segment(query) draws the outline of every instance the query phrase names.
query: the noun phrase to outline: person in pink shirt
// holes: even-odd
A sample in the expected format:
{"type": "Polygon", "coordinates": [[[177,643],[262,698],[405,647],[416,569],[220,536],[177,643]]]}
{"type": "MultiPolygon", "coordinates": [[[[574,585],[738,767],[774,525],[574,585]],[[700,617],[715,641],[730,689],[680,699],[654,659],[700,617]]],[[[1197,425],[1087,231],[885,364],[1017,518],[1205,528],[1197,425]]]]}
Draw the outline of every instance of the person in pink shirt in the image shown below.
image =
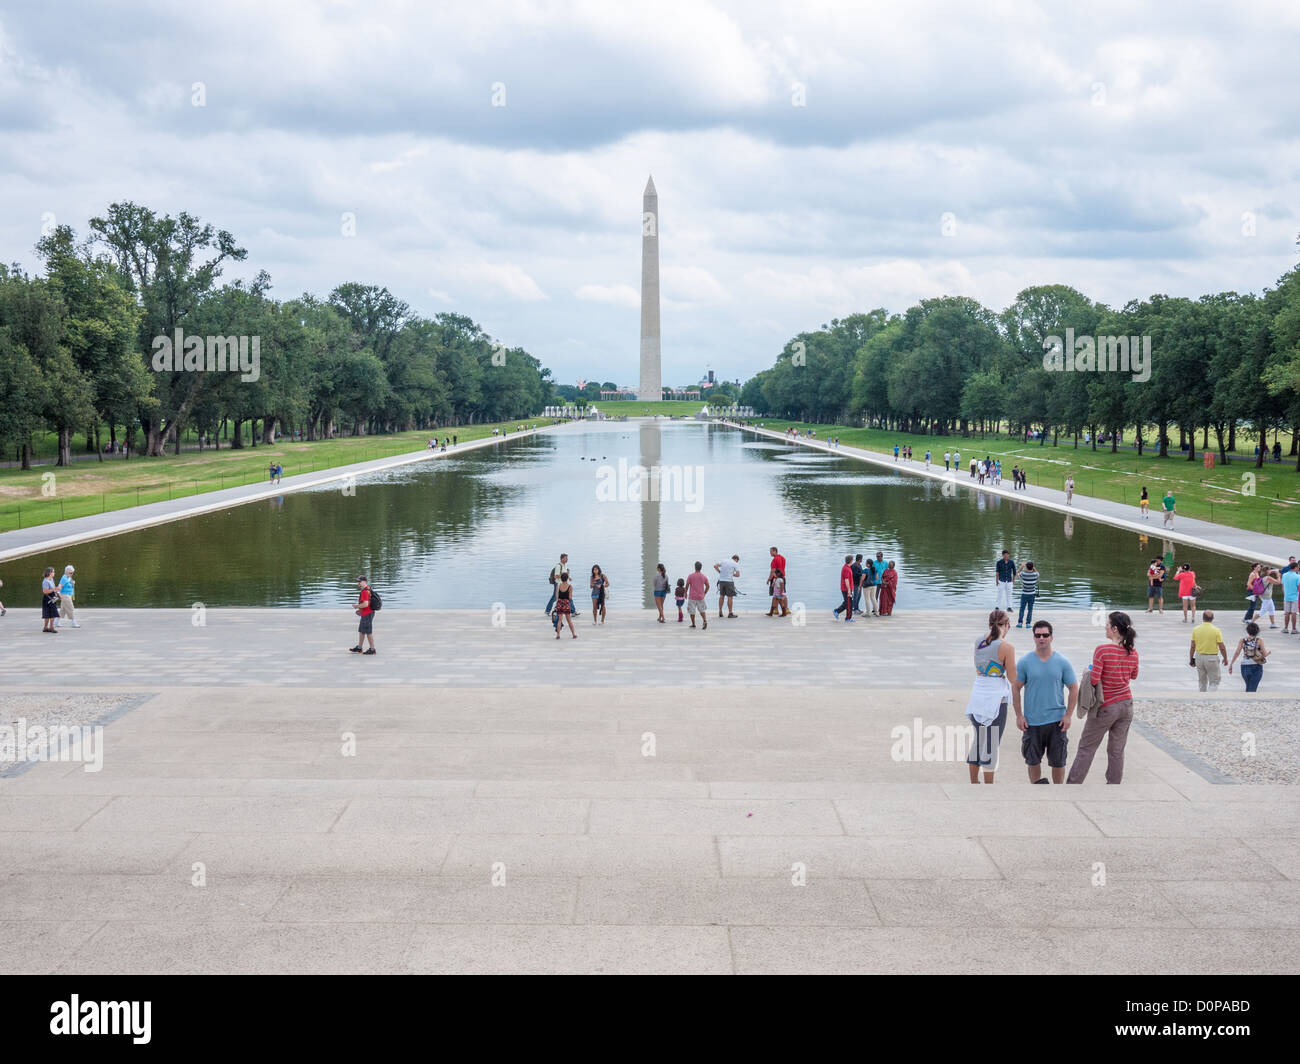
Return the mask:
{"type": "Polygon", "coordinates": [[[708,579],[702,571],[702,562],[696,561],[694,565],[694,571],[686,578],[687,596],[687,612],[690,617],[692,630],[696,627],[695,616],[699,615],[702,622],[702,628],[707,630],[707,605],[706,598],[710,585],[708,579]]]}

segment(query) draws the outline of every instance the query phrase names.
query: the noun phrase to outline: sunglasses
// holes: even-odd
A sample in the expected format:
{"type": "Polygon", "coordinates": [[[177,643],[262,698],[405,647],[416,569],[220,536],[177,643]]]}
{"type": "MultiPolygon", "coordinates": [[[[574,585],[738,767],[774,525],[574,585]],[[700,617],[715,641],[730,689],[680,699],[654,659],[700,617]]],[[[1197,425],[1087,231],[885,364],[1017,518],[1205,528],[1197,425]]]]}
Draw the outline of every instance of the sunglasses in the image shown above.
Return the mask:
{"type": "Polygon", "coordinates": [[[1052,638],[1051,633],[1034,633],[1034,639],[1048,639],[1052,638]]]}

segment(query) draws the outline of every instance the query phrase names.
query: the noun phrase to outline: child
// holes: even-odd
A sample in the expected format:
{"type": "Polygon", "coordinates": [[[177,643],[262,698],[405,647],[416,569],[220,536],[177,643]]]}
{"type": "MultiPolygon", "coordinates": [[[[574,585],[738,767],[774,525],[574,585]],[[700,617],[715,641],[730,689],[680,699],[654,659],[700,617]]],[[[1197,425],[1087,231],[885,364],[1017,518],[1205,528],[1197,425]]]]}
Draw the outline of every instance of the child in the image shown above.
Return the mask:
{"type": "Polygon", "coordinates": [[[779,607],[781,611],[780,616],[789,616],[783,571],[777,568],[773,573],[773,578],[771,583],[772,601],[769,615],[774,615],[779,607]]]}
{"type": "Polygon", "coordinates": [[[685,603],[687,593],[684,579],[679,578],[676,585],[674,593],[675,600],[678,611],[678,622],[684,621],[683,607],[685,603]]]}

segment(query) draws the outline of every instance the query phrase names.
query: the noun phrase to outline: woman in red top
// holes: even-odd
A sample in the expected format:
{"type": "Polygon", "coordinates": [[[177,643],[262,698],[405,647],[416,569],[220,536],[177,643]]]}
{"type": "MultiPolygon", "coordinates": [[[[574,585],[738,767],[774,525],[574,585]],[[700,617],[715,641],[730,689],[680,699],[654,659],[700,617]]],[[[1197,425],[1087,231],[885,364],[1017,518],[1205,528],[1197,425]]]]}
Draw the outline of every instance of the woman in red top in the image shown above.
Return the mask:
{"type": "Polygon", "coordinates": [[[1182,610],[1182,619],[1185,624],[1188,620],[1188,610],[1191,609],[1191,621],[1195,624],[1196,616],[1196,599],[1193,593],[1196,583],[1196,575],[1190,564],[1184,563],[1176,574],[1174,578],[1178,586],[1180,602],[1182,610]]]}
{"type": "Polygon", "coordinates": [[[1109,641],[1095,648],[1089,681],[1101,688],[1100,706],[1088,717],[1073,764],[1066,780],[1067,784],[1083,783],[1103,737],[1107,737],[1107,784],[1119,784],[1122,780],[1126,740],[1133,717],[1133,708],[1129,680],[1138,678],[1139,658],[1134,648],[1136,633],[1127,614],[1117,611],[1109,614],[1106,632],[1109,641]]]}

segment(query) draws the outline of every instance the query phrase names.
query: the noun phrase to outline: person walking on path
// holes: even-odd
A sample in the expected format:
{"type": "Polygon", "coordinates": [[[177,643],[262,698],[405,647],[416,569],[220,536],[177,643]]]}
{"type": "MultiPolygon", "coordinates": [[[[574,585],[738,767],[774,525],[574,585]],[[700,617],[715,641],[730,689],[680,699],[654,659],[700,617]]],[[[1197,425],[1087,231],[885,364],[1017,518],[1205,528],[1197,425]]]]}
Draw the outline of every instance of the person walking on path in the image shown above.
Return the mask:
{"type": "Polygon", "coordinates": [[[1141,517],[1145,520],[1149,519],[1149,496],[1147,486],[1142,486],[1139,502],[1141,517]]]}
{"type": "Polygon", "coordinates": [[[719,618],[723,618],[723,605],[726,600],[727,616],[733,619],[737,616],[734,612],[734,598],[736,594],[735,581],[741,573],[738,568],[739,556],[733,554],[730,560],[725,560],[719,563],[715,563],[714,568],[719,575],[719,579],[717,587],[718,597],[718,612],[719,618]]]}
{"type": "Polygon", "coordinates": [[[1041,769],[1042,757],[1046,754],[1053,784],[1064,784],[1068,755],[1068,730],[1078,702],[1079,682],[1071,663],[1052,647],[1053,628],[1047,620],[1040,620],[1033,625],[1034,653],[1021,656],[1016,663],[1016,678],[1012,685],[1014,710],[1018,727],[1022,733],[1022,750],[1031,784],[1045,784],[1041,769]]]}
{"type": "Polygon", "coordinates": [[[949,471],[951,467],[950,464],[951,458],[951,454],[949,451],[945,451],[944,455],[944,459],[945,471],[949,471]]]}
{"type": "Polygon", "coordinates": [[[1012,609],[1012,598],[1014,581],[1018,571],[1015,563],[1007,549],[1002,549],[1001,558],[995,563],[995,608],[1008,610],[1012,609]]]}
{"type": "Polygon", "coordinates": [[[853,555],[845,555],[844,561],[840,575],[840,590],[842,597],[842,604],[833,610],[834,617],[838,621],[840,612],[844,610],[846,622],[853,623],[852,595],[853,591],[852,564],[853,555]]]}
{"type": "Polygon", "coordinates": [[[1191,610],[1191,621],[1195,624],[1196,616],[1196,575],[1189,563],[1184,563],[1175,575],[1175,581],[1178,587],[1183,623],[1188,623],[1188,610],[1191,610]]]}
{"type": "Polygon", "coordinates": [[[593,624],[604,623],[606,615],[606,598],[608,590],[613,584],[604,573],[599,565],[593,565],[590,578],[590,587],[592,600],[593,624]]]}
{"type": "Polygon", "coordinates": [[[56,622],[56,627],[63,627],[63,621],[70,622],[71,627],[79,629],[80,625],[76,620],[74,600],[75,594],[75,568],[71,565],[67,565],[58,586],[60,622],[56,622]]]}
{"type": "Polygon", "coordinates": [[[663,562],[656,565],[656,571],[653,577],[653,595],[658,614],[657,623],[667,623],[664,614],[665,602],[670,585],[663,562]]]}
{"type": "Polygon", "coordinates": [[[1066,501],[1066,505],[1072,505],[1072,501],[1075,485],[1074,479],[1072,475],[1067,475],[1065,483],[1066,501]]]}
{"type": "Polygon", "coordinates": [[[1157,603],[1160,614],[1163,614],[1163,584],[1167,571],[1161,558],[1155,556],[1148,568],[1148,605],[1146,611],[1149,614],[1153,612],[1152,603],[1157,603]]]}
{"type": "Polygon", "coordinates": [[[898,575],[893,561],[891,560],[882,575],[882,584],[880,595],[879,616],[891,616],[896,601],[897,593],[898,575]]]}
{"type": "Polygon", "coordinates": [[[770,588],[772,599],[771,607],[768,616],[775,616],[779,607],[781,617],[789,616],[788,601],[785,590],[784,574],[781,570],[776,570],[771,581],[770,588]]]}
{"type": "Polygon", "coordinates": [[[1032,626],[1032,615],[1039,585],[1040,574],[1033,561],[1027,561],[1018,573],[1021,584],[1021,589],[1018,618],[1016,627],[1032,626]]]}
{"type": "Polygon", "coordinates": [[[1102,738],[1107,738],[1107,758],[1106,783],[1119,785],[1122,781],[1125,745],[1133,717],[1132,693],[1128,683],[1139,676],[1139,657],[1135,649],[1136,633],[1127,614],[1117,611],[1108,614],[1106,633],[1108,641],[1095,649],[1088,679],[1095,686],[1100,686],[1100,705],[1088,716],[1073,763],[1066,780],[1067,784],[1083,784],[1102,738]]]}
{"type": "Polygon", "coordinates": [[[1176,501],[1171,487],[1162,499],[1162,504],[1164,511],[1162,526],[1166,525],[1172,528],[1174,525],[1174,519],[1176,515],[1176,501]]]}
{"type": "Polygon", "coordinates": [[[1251,568],[1246,584],[1248,607],[1242,620],[1242,624],[1249,623],[1252,619],[1256,610],[1260,607],[1267,585],[1263,575],[1264,565],[1257,563],[1251,568]]]}
{"type": "Polygon", "coordinates": [[[53,578],[55,571],[53,567],[47,567],[44,571],[41,587],[43,632],[58,634],[56,624],[58,617],[58,593],[56,584],[53,578]]]}
{"type": "Polygon", "coordinates": [[[1281,579],[1283,590],[1283,634],[1297,634],[1297,621],[1300,610],[1300,563],[1292,561],[1282,574],[1281,579]]]}
{"type": "Polygon", "coordinates": [[[1246,633],[1239,641],[1227,669],[1230,675],[1239,656],[1245,656],[1240,669],[1247,693],[1256,692],[1262,677],[1264,664],[1269,653],[1259,635],[1260,629],[1256,623],[1252,622],[1246,626],[1246,633]]]}
{"type": "Polygon", "coordinates": [[[1264,565],[1262,572],[1265,588],[1263,593],[1260,597],[1260,605],[1256,612],[1256,617],[1268,616],[1270,629],[1276,629],[1276,610],[1273,597],[1275,587],[1281,584],[1281,573],[1276,569],[1271,569],[1264,565]]]}
{"type": "Polygon", "coordinates": [[[1206,608],[1202,614],[1202,623],[1193,629],[1189,652],[1189,666],[1196,668],[1199,691],[1217,690],[1221,681],[1220,658],[1223,666],[1229,665],[1226,648],[1220,629],[1213,625],[1214,611],[1206,608]]]}
{"type": "Polygon", "coordinates": [[[931,464],[932,452],[928,449],[924,452],[925,467],[927,471],[931,469],[931,464]]]}
{"type": "Polygon", "coordinates": [[[570,575],[567,569],[560,574],[556,589],[556,599],[554,613],[555,638],[560,640],[562,624],[567,621],[572,638],[577,638],[573,622],[573,586],[570,580],[570,575]]]}
{"type": "Polygon", "coordinates": [[[867,608],[863,615],[878,616],[878,593],[881,575],[874,562],[868,559],[863,566],[862,585],[865,591],[867,608]]]}
{"type": "Polygon", "coordinates": [[[675,592],[675,601],[678,612],[678,617],[677,619],[680,624],[684,619],[683,608],[686,602],[687,591],[684,579],[679,578],[676,585],[675,592]]]}
{"type": "Polygon", "coordinates": [[[899,459],[900,449],[898,444],[893,445],[893,454],[895,463],[897,463],[899,459]]]}
{"type": "Polygon", "coordinates": [[[767,582],[769,586],[769,593],[773,577],[776,571],[781,571],[784,579],[788,574],[788,569],[785,557],[779,551],[777,547],[773,546],[769,548],[771,559],[767,582]]]}
{"type": "Polygon", "coordinates": [[[702,628],[707,631],[707,616],[708,610],[706,597],[710,586],[709,580],[702,571],[702,562],[696,561],[694,565],[694,571],[686,577],[687,599],[687,611],[690,618],[690,625],[693,630],[696,626],[694,617],[698,614],[702,622],[702,628]]]}
{"type": "Polygon", "coordinates": [[[350,648],[351,652],[372,655],[376,654],[373,632],[373,610],[371,606],[372,593],[367,578],[363,577],[358,578],[357,583],[359,591],[358,598],[354,608],[359,621],[357,646],[350,648]],[[368,640],[369,648],[364,650],[362,644],[368,640]]]}
{"type": "Polygon", "coordinates": [[[1008,705],[1012,696],[1012,684],[1017,680],[1015,649],[1004,639],[1011,623],[1009,615],[1002,610],[994,610],[988,615],[989,631],[975,646],[973,658],[976,675],[965,714],[974,727],[974,736],[967,758],[970,784],[978,784],[981,769],[984,784],[992,784],[998,764],[1000,743],[1005,730],[1008,705]]]}

